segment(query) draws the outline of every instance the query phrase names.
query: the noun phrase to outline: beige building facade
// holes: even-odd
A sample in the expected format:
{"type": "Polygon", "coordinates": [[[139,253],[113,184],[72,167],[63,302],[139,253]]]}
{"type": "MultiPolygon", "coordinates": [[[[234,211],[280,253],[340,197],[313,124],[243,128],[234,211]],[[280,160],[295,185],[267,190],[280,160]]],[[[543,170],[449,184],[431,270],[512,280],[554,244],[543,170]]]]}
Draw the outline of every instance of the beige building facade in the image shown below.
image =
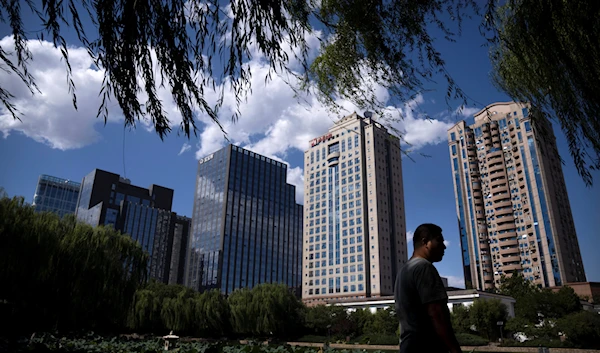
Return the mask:
{"type": "Polygon", "coordinates": [[[476,114],[472,126],[462,121],[448,130],[448,139],[455,193],[466,288],[490,289],[499,285],[502,276],[520,272],[525,278],[542,287],[553,287],[569,282],[585,282],[585,274],[555,139],[550,126],[540,126],[535,130],[530,120],[529,105],[508,102],[491,104],[476,114]]]}
{"type": "Polygon", "coordinates": [[[401,156],[399,139],[389,133],[386,128],[371,118],[368,112],[364,118],[354,113],[335,123],[326,134],[312,140],[304,158],[304,207],[302,297],[304,302],[309,305],[319,304],[335,298],[361,298],[385,296],[393,293],[395,276],[399,265],[407,262],[406,243],[406,233],[401,156]]]}

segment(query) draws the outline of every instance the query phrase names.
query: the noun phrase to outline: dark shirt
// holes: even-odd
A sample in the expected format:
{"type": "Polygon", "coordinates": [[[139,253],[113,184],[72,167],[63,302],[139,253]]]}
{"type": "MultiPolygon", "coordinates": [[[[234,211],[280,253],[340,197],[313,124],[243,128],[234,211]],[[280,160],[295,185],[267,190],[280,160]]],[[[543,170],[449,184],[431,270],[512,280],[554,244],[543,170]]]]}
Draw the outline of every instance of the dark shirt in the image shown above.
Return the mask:
{"type": "Polygon", "coordinates": [[[430,353],[449,352],[435,332],[432,321],[427,312],[426,304],[438,301],[443,301],[447,303],[448,297],[439,273],[432,263],[425,259],[416,257],[408,261],[400,270],[396,279],[394,296],[396,312],[400,322],[400,353],[426,352],[430,353]]]}

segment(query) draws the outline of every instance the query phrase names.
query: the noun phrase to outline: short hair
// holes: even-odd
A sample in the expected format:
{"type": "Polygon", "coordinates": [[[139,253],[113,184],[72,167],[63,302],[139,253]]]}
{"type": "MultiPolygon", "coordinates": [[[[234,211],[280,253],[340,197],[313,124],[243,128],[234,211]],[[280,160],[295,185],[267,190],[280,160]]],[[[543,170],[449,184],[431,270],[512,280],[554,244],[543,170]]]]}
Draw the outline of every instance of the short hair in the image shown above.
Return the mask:
{"type": "Polygon", "coordinates": [[[413,246],[415,250],[423,246],[426,242],[431,240],[441,235],[442,235],[442,228],[434,224],[429,223],[425,223],[418,226],[414,233],[413,238],[413,246]]]}

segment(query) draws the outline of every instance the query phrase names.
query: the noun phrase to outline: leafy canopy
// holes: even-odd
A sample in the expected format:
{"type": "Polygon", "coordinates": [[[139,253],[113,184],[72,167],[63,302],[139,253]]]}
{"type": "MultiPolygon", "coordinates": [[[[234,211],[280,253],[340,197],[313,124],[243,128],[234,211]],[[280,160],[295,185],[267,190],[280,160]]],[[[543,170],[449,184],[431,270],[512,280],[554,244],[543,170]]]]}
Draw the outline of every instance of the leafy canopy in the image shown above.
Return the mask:
{"type": "MultiPolygon", "coordinates": [[[[477,8],[474,0],[379,1],[301,0],[246,0],[207,2],[196,0],[75,0],[34,2],[0,1],[0,20],[9,21],[15,46],[16,61],[6,50],[0,49],[0,63],[19,76],[33,94],[37,89],[34,78],[27,68],[33,58],[27,46],[27,40],[32,28],[26,28],[22,20],[27,12],[38,17],[42,26],[39,38],[49,37],[62,51],[73,105],[77,108],[76,88],[71,74],[65,30],[74,31],[98,68],[103,69],[105,76],[101,90],[102,102],[97,114],[107,119],[109,99],[115,99],[122,110],[127,125],[134,125],[139,118],[150,118],[161,139],[172,129],[156,92],[157,85],[167,85],[183,118],[181,128],[188,137],[197,129],[194,118],[195,112],[206,114],[217,123],[225,87],[233,91],[239,107],[250,87],[251,70],[245,63],[254,51],[265,58],[271,69],[266,80],[273,74],[292,74],[302,83],[295,88],[313,92],[331,107],[335,107],[334,97],[348,98],[361,107],[381,107],[373,90],[365,89],[365,78],[369,77],[372,83],[388,88],[396,98],[403,101],[420,91],[424,80],[430,80],[438,74],[446,78],[448,85],[448,97],[465,97],[446,71],[440,54],[434,47],[429,25],[439,28],[448,39],[454,35],[439,16],[447,11],[459,24],[467,10],[477,8]],[[315,60],[310,57],[306,37],[317,32],[322,33],[320,53],[315,60]],[[215,104],[207,102],[207,91],[220,87],[215,104]],[[304,69],[293,73],[288,66],[291,58],[298,60],[304,69]],[[138,95],[141,91],[149,98],[142,103],[138,95]]],[[[0,86],[0,99],[7,110],[18,117],[9,88],[0,86]]],[[[232,118],[238,118],[239,108],[232,118]]]]}
{"type": "Polygon", "coordinates": [[[529,102],[536,113],[532,115],[533,125],[542,126],[551,120],[556,121],[565,134],[569,145],[570,153],[580,174],[588,186],[593,182],[591,171],[600,169],[600,38],[597,34],[600,30],[600,2],[593,0],[574,1],[554,0],[543,1],[527,0],[509,0],[496,11],[490,11],[488,26],[492,31],[490,57],[493,66],[492,77],[498,87],[516,101],[529,102]]]}

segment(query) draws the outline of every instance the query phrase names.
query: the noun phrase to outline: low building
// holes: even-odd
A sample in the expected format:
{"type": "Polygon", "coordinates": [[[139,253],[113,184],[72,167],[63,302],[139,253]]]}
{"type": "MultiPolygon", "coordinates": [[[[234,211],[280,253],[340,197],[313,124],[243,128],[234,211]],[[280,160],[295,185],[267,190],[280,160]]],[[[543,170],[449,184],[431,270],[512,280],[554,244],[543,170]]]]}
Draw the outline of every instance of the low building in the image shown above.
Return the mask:
{"type": "Polygon", "coordinates": [[[35,212],[51,212],[56,214],[61,218],[67,214],[74,214],[76,209],[81,183],[48,175],[40,175],[34,196],[32,206],[34,206],[35,212]]]}
{"type": "MultiPolygon", "coordinates": [[[[515,316],[515,306],[516,300],[512,297],[471,289],[459,289],[457,290],[451,290],[447,291],[448,297],[448,307],[451,313],[455,307],[459,305],[468,306],[472,305],[475,300],[483,300],[498,299],[507,306],[508,317],[511,318],[515,316]]],[[[348,311],[354,311],[358,309],[368,309],[373,313],[380,309],[393,308],[395,304],[393,295],[375,298],[358,298],[350,300],[329,300],[326,305],[337,305],[346,307],[348,311]]]]}
{"type": "MultiPolygon", "coordinates": [[[[566,283],[565,286],[571,287],[577,295],[581,298],[590,302],[597,305],[600,304],[599,300],[600,296],[600,282],[577,282],[573,283],[566,283]],[[593,300],[595,296],[596,300],[593,300]]],[[[556,292],[560,290],[564,286],[557,286],[555,287],[551,287],[550,289],[556,292]]]]}

